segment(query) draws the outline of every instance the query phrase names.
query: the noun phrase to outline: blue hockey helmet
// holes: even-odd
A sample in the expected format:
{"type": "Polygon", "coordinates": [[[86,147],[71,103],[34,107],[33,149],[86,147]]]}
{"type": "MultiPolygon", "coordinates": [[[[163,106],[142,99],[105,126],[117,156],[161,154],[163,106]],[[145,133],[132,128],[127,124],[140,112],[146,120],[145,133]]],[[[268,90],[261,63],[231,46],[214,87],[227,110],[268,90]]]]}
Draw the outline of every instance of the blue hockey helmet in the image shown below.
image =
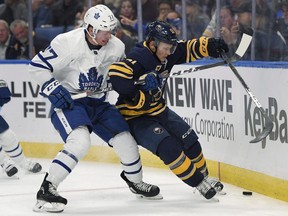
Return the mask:
{"type": "Polygon", "coordinates": [[[145,40],[149,42],[151,41],[155,41],[155,43],[156,47],[159,43],[159,42],[163,42],[168,44],[172,44],[173,46],[171,52],[172,53],[174,52],[176,48],[178,43],[176,42],[178,41],[176,33],[172,26],[168,23],[164,21],[154,21],[147,26],[145,33],[145,40]]]}

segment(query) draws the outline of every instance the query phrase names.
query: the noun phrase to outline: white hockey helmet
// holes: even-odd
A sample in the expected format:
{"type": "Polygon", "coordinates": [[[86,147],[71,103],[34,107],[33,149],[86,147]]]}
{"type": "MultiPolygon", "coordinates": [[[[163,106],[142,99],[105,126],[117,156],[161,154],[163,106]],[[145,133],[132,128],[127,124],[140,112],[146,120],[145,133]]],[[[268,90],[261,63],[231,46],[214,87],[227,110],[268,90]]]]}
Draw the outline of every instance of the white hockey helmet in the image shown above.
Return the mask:
{"type": "Polygon", "coordinates": [[[107,6],[100,4],[90,8],[85,14],[84,17],[84,27],[88,30],[89,25],[91,25],[93,28],[93,36],[95,37],[97,33],[99,30],[104,31],[112,31],[116,28],[117,24],[117,20],[113,13],[107,6]]]}

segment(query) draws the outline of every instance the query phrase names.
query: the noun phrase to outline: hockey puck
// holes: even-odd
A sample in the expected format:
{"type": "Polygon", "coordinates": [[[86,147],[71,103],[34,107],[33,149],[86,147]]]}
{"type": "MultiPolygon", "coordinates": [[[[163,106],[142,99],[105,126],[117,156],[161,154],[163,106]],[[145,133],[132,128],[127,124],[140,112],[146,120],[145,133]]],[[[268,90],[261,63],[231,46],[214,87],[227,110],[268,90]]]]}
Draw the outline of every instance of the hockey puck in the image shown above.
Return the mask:
{"type": "Polygon", "coordinates": [[[242,194],[247,196],[251,196],[252,194],[252,192],[250,191],[243,191],[242,194]]]}

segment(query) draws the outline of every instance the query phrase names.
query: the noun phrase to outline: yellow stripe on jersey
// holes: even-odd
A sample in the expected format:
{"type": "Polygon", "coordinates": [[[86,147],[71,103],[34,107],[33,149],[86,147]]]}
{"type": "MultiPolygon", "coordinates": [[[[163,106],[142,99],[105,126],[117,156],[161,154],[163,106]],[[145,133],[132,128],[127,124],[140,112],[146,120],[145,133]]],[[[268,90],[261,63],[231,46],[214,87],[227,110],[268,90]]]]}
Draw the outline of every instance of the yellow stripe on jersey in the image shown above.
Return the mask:
{"type": "MultiPolygon", "coordinates": [[[[132,73],[133,69],[129,66],[127,66],[129,65],[124,62],[118,62],[114,64],[121,65],[123,65],[121,66],[128,68],[132,73]]],[[[134,64],[136,61],[134,61],[130,62],[130,63],[134,64]]]]}
{"type": "MultiPolygon", "coordinates": [[[[154,116],[159,114],[163,112],[166,108],[167,105],[166,104],[160,109],[156,111],[158,112],[154,112],[151,114],[150,115],[154,116]]],[[[162,103],[161,105],[163,105],[162,103]]]]}
{"type": "Polygon", "coordinates": [[[197,54],[200,53],[197,47],[196,48],[197,43],[200,43],[195,39],[192,40],[191,51],[192,51],[191,54],[191,60],[195,60],[194,61],[200,58],[202,57],[197,54]]]}
{"type": "MultiPolygon", "coordinates": [[[[158,106],[151,108],[148,110],[135,110],[134,107],[127,104],[121,104],[123,105],[119,105],[115,106],[119,109],[120,109],[121,114],[125,116],[137,116],[145,114],[152,115],[160,114],[159,113],[160,110],[162,112],[164,107],[162,108],[160,107],[164,106],[162,104],[158,104],[158,106]],[[157,111],[157,113],[153,113],[156,111],[157,111]],[[124,109],[127,108],[129,109],[124,109]],[[134,110],[132,110],[133,108],[134,110]]],[[[141,93],[143,94],[142,91],[141,93]]],[[[166,109],[166,104],[165,107],[166,109]]],[[[141,108],[140,105],[139,107],[141,108]]]]}
{"type": "Polygon", "coordinates": [[[134,78],[132,76],[128,76],[125,74],[124,74],[117,72],[109,72],[109,76],[118,76],[126,79],[130,79],[130,80],[134,78]]]}
{"type": "MultiPolygon", "coordinates": [[[[125,104],[125,108],[126,107],[130,109],[138,109],[142,108],[145,102],[145,95],[142,91],[138,91],[140,92],[139,96],[139,100],[138,100],[137,104],[133,105],[125,104]]],[[[117,107],[118,109],[118,106],[117,107]]]]}
{"type": "Polygon", "coordinates": [[[190,41],[187,41],[186,47],[187,51],[186,56],[186,62],[190,62],[191,57],[192,59],[191,48],[192,40],[188,40],[190,41]]]}
{"type": "Polygon", "coordinates": [[[160,109],[157,110],[153,112],[149,112],[152,110],[150,108],[149,111],[144,111],[134,112],[134,114],[135,115],[131,115],[131,111],[132,112],[134,111],[129,110],[120,110],[120,113],[124,116],[125,120],[128,120],[141,116],[141,115],[156,116],[163,112],[166,108],[166,105],[160,109]]]}
{"type": "Polygon", "coordinates": [[[204,37],[200,37],[199,40],[200,43],[199,50],[201,54],[202,55],[204,56],[202,57],[207,57],[209,55],[208,52],[207,48],[208,44],[208,38],[204,37]]]}
{"type": "Polygon", "coordinates": [[[133,72],[131,68],[126,65],[126,66],[118,64],[112,64],[111,66],[110,64],[109,71],[109,77],[112,72],[117,75],[117,73],[121,74],[125,74],[131,76],[133,76],[133,72]]]}

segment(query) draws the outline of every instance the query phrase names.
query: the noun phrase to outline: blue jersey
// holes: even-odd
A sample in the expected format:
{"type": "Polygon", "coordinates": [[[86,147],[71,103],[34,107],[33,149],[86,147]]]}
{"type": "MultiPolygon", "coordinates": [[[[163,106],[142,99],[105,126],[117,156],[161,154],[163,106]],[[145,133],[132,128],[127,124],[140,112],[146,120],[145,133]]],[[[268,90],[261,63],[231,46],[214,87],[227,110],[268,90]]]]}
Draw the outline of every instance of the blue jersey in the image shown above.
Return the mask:
{"type": "MultiPolygon", "coordinates": [[[[174,53],[168,56],[165,62],[161,62],[151,51],[148,47],[145,41],[139,44],[129,53],[125,59],[119,62],[112,64],[109,69],[109,74],[113,89],[117,91],[120,95],[116,104],[121,113],[127,120],[144,115],[153,116],[160,114],[166,109],[166,104],[164,99],[162,96],[156,100],[151,99],[151,92],[145,92],[141,91],[140,86],[134,85],[134,81],[139,79],[139,77],[152,71],[156,71],[160,74],[165,71],[171,72],[172,67],[176,64],[181,64],[193,61],[208,56],[207,46],[208,44],[208,38],[200,37],[202,38],[185,41],[179,41],[174,53]]],[[[165,85],[165,81],[161,84],[165,85]]]]}

